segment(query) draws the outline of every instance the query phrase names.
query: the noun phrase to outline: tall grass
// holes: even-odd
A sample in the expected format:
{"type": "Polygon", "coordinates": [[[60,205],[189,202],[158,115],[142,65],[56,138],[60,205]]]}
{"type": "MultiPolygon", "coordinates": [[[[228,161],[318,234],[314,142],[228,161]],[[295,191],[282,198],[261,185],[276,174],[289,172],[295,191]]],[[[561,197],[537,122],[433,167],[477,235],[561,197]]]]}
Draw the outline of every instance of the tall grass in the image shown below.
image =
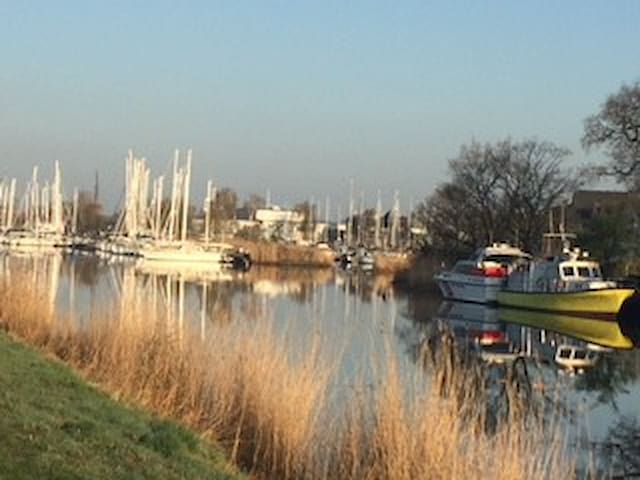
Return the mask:
{"type": "Polygon", "coordinates": [[[249,252],[253,263],[261,265],[282,265],[316,267],[330,267],[334,265],[334,261],[335,253],[329,249],[321,249],[311,246],[305,246],[264,241],[254,241],[238,239],[234,239],[230,242],[237,247],[240,247],[249,252]]]}
{"type": "Polygon", "coordinates": [[[129,314],[106,314],[89,322],[91,327],[79,329],[49,313],[44,300],[14,276],[11,282],[0,280],[0,327],[69,364],[116,397],[144,406],[162,415],[175,418],[223,446],[232,460],[257,477],[290,479],[309,478],[371,479],[457,478],[571,478],[575,469],[566,451],[562,430],[546,424],[541,416],[523,414],[522,396],[513,391],[510,412],[495,422],[487,422],[487,401],[482,368],[465,366],[452,352],[431,352],[423,357],[428,372],[427,389],[422,384],[410,389],[392,354],[388,355],[377,388],[356,388],[337,405],[328,395],[338,366],[322,354],[322,339],[314,338],[306,351],[295,353],[286,339],[269,321],[258,319],[253,323],[237,323],[210,330],[206,342],[186,330],[179,331],[151,312],[142,319],[127,318],[129,314]]]}

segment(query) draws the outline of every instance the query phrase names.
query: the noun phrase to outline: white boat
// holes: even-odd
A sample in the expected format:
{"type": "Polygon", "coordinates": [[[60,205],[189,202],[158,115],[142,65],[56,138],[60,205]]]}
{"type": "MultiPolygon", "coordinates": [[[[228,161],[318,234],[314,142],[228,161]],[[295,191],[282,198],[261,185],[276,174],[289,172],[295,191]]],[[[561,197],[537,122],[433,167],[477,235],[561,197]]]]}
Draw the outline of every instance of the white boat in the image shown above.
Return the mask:
{"type": "Polygon", "coordinates": [[[185,262],[209,264],[219,264],[226,263],[235,250],[231,245],[220,243],[213,243],[203,244],[194,242],[180,241],[173,242],[156,242],[147,244],[140,248],[139,253],[145,260],[150,261],[181,262],[185,262]]]}
{"type": "Polygon", "coordinates": [[[24,250],[51,249],[55,247],[61,247],[66,246],[68,242],[64,236],[51,232],[37,232],[26,229],[9,229],[2,237],[2,244],[12,250],[24,250]]]}
{"type": "Polygon", "coordinates": [[[508,276],[518,264],[530,261],[531,256],[520,249],[504,243],[496,244],[477,250],[470,259],[458,261],[451,270],[441,272],[434,277],[445,299],[482,303],[492,303],[496,301],[498,291],[502,289],[508,276]]]}
{"type": "Polygon", "coordinates": [[[375,258],[366,248],[361,246],[356,249],[344,249],[337,254],[336,261],[341,268],[348,270],[354,268],[363,271],[372,271],[375,266],[375,258]]]}

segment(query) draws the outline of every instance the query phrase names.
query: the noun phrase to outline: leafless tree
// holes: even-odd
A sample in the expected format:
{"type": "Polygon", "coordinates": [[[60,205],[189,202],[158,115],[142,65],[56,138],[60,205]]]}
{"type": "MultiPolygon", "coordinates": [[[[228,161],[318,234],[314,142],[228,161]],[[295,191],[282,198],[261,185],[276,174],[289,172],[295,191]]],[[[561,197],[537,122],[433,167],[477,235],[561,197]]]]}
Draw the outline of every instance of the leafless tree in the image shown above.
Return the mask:
{"type": "Polygon", "coordinates": [[[234,219],[238,202],[238,197],[236,192],[229,188],[223,188],[218,191],[212,204],[211,218],[214,231],[218,233],[225,231],[228,221],[234,219]]]}
{"type": "Polygon", "coordinates": [[[501,147],[509,159],[503,162],[502,189],[505,204],[504,211],[507,217],[504,222],[509,230],[508,237],[528,250],[535,251],[539,246],[545,229],[547,213],[554,204],[560,201],[563,195],[576,189],[579,183],[578,177],[562,167],[562,163],[570,154],[569,150],[544,141],[528,140],[501,147]]]}
{"type": "Polygon", "coordinates": [[[452,261],[461,256],[468,254],[481,243],[485,241],[481,236],[478,218],[468,204],[466,192],[456,184],[448,182],[438,187],[432,195],[416,208],[416,216],[421,224],[425,225],[427,230],[427,240],[424,248],[426,253],[448,261],[452,261]]]}
{"type": "Polygon", "coordinates": [[[612,176],[636,190],[640,187],[640,123],[640,81],[632,85],[623,85],[617,93],[610,95],[601,107],[598,113],[589,117],[585,121],[585,132],[581,142],[587,150],[594,148],[603,148],[610,158],[609,164],[598,168],[599,174],[612,176]]]}
{"type": "Polygon", "coordinates": [[[102,229],[106,226],[107,219],[103,212],[103,207],[95,198],[92,192],[84,191],[85,190],[79,192],[78,203],[78,231],[81,233],[92,232],[96,232],[102,229]]]}
{"type": "Polygon", "coordinates": [[[549,142],[530,140],[514,143],[507,140],[493,144],[481,145],[477,143],[462,147],[459,156],[449,162],[450,181],[438,187],[433,195],[425,200],[415,211],[419,221],[426,226],[428,235],[427,248],[431,253],[448,260],[486,244],[499,241],[510,241],[535,252],[540,245],[547,211],[564,194],[574,189],[577,184],[575,175],[561,166],[563,161],[570,152],[549,142]]]}

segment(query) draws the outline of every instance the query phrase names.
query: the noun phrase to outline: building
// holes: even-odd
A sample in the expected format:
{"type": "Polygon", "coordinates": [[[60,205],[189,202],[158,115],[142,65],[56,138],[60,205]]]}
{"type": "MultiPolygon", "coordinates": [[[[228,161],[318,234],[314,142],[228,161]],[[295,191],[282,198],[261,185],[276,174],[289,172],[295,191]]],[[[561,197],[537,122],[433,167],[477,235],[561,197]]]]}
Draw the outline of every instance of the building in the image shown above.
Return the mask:
{"type": "Polygon", "coordinates": [[[582,232],[589,221],[601,215],[608,215],[620,213],[640,214],[640,193],[633,192],[598,190],[577,190],[568,203],[554,207],[550,215],[550,227],[552,232],[569,232],[578,233],[582,232]]]}

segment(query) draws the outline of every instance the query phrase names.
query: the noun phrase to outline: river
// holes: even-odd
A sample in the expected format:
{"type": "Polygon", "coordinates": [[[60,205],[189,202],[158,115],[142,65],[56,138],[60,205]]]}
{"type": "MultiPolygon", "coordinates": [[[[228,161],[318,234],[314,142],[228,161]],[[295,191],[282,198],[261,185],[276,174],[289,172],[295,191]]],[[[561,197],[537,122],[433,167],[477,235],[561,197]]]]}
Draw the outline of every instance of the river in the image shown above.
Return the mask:
{"type": "Polygon", "coordinates": [[[419,367],[417,351],[435,330],[446,327],[453,333],[458,343],[476,352],[477,358],[499,369],[516,358],[524,359],[530,371],[538,372],[535,382],[562,387],[571,399],[572,409],[584,422],[585,437],[592,441],[611,441],[621,425],[635,426],[637,436],[640,398],[640,350],[599,349],[580,340],[548,331],[502,321],[499,310],[479,305],[442,301],[437,292],[416,293],[399,291],[387,277],[328,269],[254,267],[247,272],[182,270],[170,272],[139,260],[53,253],[34,255],[0,254],[0,271],[4,276],[20,271],[32,276],[34,287],[47,296],[51,310],[81,326],[99,317],[101,312],[126,311],[142,317],[149,308],[163,311],[165,318],[180,330],[188,327],[205,339],[214,326],[267,318],[290,340],[287,344],[301,354],[319,337],[325,346],[323,354],[340,359],[337,388],[347,388],[357,381],[375,381],[375,373],[391,352],[398,360],[398,365],[409,374],[419,367]],[[584,355],[594,360],[574,369],[563,366],[563,356],[584,355]]]}

